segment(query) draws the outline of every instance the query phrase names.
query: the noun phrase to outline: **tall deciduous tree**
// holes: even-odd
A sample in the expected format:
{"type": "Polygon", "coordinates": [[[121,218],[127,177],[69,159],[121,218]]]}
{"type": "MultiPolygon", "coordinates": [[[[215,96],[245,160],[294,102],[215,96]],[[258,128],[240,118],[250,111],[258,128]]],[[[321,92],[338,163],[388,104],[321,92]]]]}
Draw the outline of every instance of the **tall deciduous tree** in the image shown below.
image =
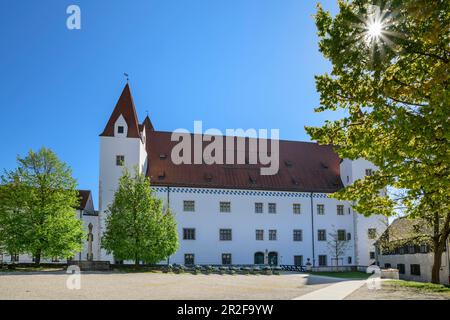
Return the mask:
{"type": "Polygon", "coordinates": [[[137,266],[140,261],[152,264],[167,258],[177,250],[178,246],[178,239],[176,223],[173,215],[170,209],[164,211],[162,200],[157,198],[154,194],[150,186],[150,180],[136,169],[132,176],[126,169],[120,179],[118,189],[115,194],[114,201],[109,207],[107,214],[106,225],[106,229],[102,239],[102,247],[114,255],[115,259],[122,260],[133,260],[137,266]]]}
{"type": "Polygon", "coordinates": [[[438,283],[441,255],[450,232],[450,164],[450,103],[449,80],[450,2],[437,0],[407,0],[377,1],[375,6],[368,0],[340,1],[339,3],[339,12],[334,18],[319,5],[315,19],[318,30],[320,51],[332,64],[332,73],[316,76],[316,85],[320,95],[320,105],[316,111],[344,109],[345,117],[335,121],[328,121],[320,128],[306,127],[312,138],[323,144],[333,144],[341,158],[356,159],[362,157],[377,165],[379,170],[372,175],[360,180],[338,192],[335,196],[340,199],[356,200],[355,210],[366,215],[377,214],[391,215],[398,208],[411,218],[423,218],[433,230],[431,240],[435,258],[432,273],[432,282],[438,283]],[[378,190],[401,190],[401,197],[378,190]]]}
{"type": "Polygon", "coordinates": [[[42,147],[38,152],[29,151],[28,155],[23,158],[18,157],[18,168],[12,171],[8,171],[1,177],[0,198],[0,227],[1,231],[0,241],[5,251],[14,254],[27,253],[33,256],[36,264],[40,264],[41,258],[61,257],[66,258],[70,257],[82,249],[83,230],[81,222],[77,219],[75,211],[79,201],[75,180],[71,177],[71,170],[65,163],[61,162],[51,150],[42,147]]]}

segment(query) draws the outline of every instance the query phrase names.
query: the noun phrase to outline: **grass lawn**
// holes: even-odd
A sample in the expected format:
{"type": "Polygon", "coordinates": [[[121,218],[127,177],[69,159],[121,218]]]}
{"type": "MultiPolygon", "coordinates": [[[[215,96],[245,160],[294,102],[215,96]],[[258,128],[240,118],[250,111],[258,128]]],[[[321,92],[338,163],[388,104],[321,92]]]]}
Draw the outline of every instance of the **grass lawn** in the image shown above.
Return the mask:
{"type": "Polygon", "coordinates": [[[360,272],[355,271],[353,272],[312,272],[310,273],[311,275],[326,276],[338,278],[355,279],[366,279],[371,276],[371,274],[360,272]]]}
{"type": "Polygon", "coordinates": [[[448,286],[443,285],[439,284],[425,283],[412,281],[396,280],[386,282],[390,285],[396,287],[411,288],[416,289],[420,291],[425,291],[429,292],[442,293],[448,294],[450,297],[450,287],[448,286]]]}

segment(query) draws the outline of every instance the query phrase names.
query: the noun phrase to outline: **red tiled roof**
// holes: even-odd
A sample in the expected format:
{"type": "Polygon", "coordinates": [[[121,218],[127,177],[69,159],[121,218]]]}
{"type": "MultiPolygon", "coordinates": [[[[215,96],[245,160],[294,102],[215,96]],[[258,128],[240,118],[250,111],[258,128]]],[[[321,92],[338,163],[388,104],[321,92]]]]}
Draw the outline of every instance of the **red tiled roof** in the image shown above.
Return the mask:
{"type": "Polygon", "coordinates": [[[117,119],[122,115],[127,123],[128,128],[127,137],[132,138],[141,138],[140,133],[138,121],[133,100],[130,89],[128,83],[127,83],[124,88],[120,97],[106,125],[104,131],[99,136],[114,136],[114,126],[117,119]]]}
{"type": "MultiPolygon", "coordinates": [[[[147,131],[147,143],[148,163],[147,174],[150,178],[152,185],[161,186],[205,187],[214,188],[247,189],[264,190],[292,191],[315,192],[334,192],[343,187],[340,177],[340,159],[330,146],[321,146],[316,143],[289,141],[280,140],[279,149],[280,147],[279,172],[275,175],[260,175],[261,164],[232,165],[224,164],[186,164],[176,165],[171,160],[171,149],[179,142],[171,142],[171,132],[147,131]]],[[[226,145],[224,137],[219,137],[224,139],[224,158],[226,145]]],[[[211,142],[203,142],[204,147],[211,142]]],[[[248,151],[248,139],[246,149],[248,151]]],[[[236,140],[234,144],[236,150],[236,140]]]]}
{"type": "Polygon", "coordinates": [[[80,204],[78,208],[76,209],[80,210],[84,210],[86,208],[87,202],[89,198],[91,195],[91,191],[89,190],[78,190],[79,195],[80,199],[80,204]]]}
{"type": "MultiPolygon", "coordinates": [[[[127,83],[101,136],[114,136],[114,124],[121,113],[128,124],[128,137],[140,137],[140,133],[145,127],[146,133],[146,147],[148,155],[148,163],[147,174],[150,178],[153,185],[158,186],[175,186],[244,189],[290,191],[317,192],[335,192],[343,187],[340,177],[340,159],[331,146],[321,146],[316,143],[289,141],[280,140],[279,172],[275,175],[260,175],[261,164],[250,165],[206,164],[187,164],[175,165],[171,160],[172,147],[179,142],[171,142],[171,132],[155,131],[150,119],[146,117],[143,123],[139,126],[131,93],[127,83]]],[[[223,143],[225,156],[226,142],[223,143]]],[[[211,142],[203,142],[204,147],[211,142]]],[[[234,146],[236,150],[237,145],[235,140],[234,146]]],[[[271,144],[267,144],[270,151],[271,144]]],[[[246,150],[248,149],[248,140],[246,150]]]]}

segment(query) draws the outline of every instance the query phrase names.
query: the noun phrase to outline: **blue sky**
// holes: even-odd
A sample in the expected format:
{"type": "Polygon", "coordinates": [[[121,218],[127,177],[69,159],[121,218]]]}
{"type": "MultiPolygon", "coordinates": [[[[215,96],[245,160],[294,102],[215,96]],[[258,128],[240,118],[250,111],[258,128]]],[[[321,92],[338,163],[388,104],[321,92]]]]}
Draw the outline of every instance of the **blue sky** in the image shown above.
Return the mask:
{"type": "MultiPolygon", "coordinates": [[[[171,131],[181,127],[193,131],[193,120],[203,120],[203,128],[218,128],[224,132],[228,128],[279,128],[281,139],[310,141],[304,130],[304,125],[319,125],[327,118],[336,118],[335,114],[316,114],[312,109],[318,105],[318,95],[315,89],[314,76],[330,70],[330,65],[318,51],[316,31],[312,16],[315,11],[316,0],[121,0],[47,1],[3,0],[0,4],[0,38],[2,42],[0,53],[0,86],[1,146],[0,169],[13,169],[16,165],[16,156],[44,146],[51,148],[72,168],[80,188],[92,190],[97,201],[98,185],[99,135],[108,119],[125,83],[123,72],[130,73],[130,84],[140,121],[144,118],[147,110],[156,130],[171,131]],[[66,25],[66,9],[71,3],[81,7],[81,30],[67,30],[66,25]]],[[[333,13],[337,10],[336,0],[321,0],[322,5],[333,13]]]]}

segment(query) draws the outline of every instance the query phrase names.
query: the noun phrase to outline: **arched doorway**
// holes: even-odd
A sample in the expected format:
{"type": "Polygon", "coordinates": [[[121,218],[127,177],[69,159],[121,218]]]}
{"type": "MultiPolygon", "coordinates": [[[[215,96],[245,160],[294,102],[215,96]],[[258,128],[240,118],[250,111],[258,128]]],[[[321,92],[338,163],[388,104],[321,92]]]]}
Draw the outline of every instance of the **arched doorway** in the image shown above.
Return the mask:
{"type": "Polygon", "coordinates": [[[256,252],[254,255],[254,264],[264,264],[264,253],[262,252],[256,252]]]}
{"type": "Polygon", "coordinates": [[[269,265],[278,265],[278,253],[276,252],[269,252],[268,257],[268,259],[269,265]]]}

